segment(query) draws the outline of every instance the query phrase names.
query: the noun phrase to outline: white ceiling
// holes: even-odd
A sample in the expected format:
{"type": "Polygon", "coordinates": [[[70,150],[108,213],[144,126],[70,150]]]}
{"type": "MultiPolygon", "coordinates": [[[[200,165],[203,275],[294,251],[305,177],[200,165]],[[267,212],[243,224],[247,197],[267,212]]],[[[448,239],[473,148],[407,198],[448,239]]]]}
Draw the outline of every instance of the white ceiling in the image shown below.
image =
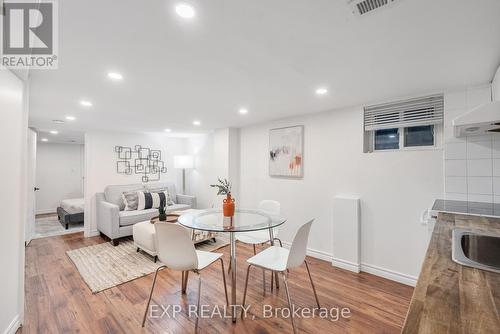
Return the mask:
{"type": "Polygon", "coordinates": [[[42,131],[58,128],[61,140],[80,139],[85,130],[156,131],[171,128],[173,133],[199,131],[231,126],[238,127],[293,115],[317,112],[352,105],[488,82],[500,62],[500,0],[399,0],[396,4],[361,17],[353,15],[346,0],[283,0],[261,1],[235,0],[186,1],[196,8],[196,17],[188,21],[175,15],[176,1],[87,0],[59,2],[60,48],[59,69],[48,71],[32,70],[30,92],[30,125],[42,131]],[[106,73],[111,70],[123,73],[124,80],[118,83],[107,80],[106,73]],[[67,114],[77,117],[76,121],[57,126],[52,119],[63,119],[67,114]],[[83,98],[91,100],[95,106],[88,110],[80,107],[78,101],[83,98]],[[329,88],[329,94],[320,98],[313,91],[321,85],[329,88]],[[243,106],[249,109],[248,115],[239,115],[238,109],[243,106]],[[196,129],[191,123],[195,119],[201,120],[202,126],[196,129]]]}

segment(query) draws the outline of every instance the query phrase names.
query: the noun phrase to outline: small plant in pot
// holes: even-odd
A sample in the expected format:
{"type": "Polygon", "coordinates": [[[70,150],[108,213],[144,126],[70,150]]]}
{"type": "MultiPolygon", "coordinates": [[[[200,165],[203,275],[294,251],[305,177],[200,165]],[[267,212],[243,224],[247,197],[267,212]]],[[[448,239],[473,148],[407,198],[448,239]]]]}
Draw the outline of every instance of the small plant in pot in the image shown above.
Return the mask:
{"type": "Polygon", "coordinates": [[[235,201],[233,197],[232,199],[231,192],[231,186],[232,188],[231,182],[224,178],[225,179],[218,178],[218,184],[213,184],[209,186],[219,189],[218,190],[217,195],[222,195],[227,197],[223,200],[223,213],[225,217],[230,217],[234,216],[235,208],[235,201]]]}
{"type": "Polygon", "coordinates": [[[166,208],[164,206],[160,206],[158,209],[159,213],[159,221],[166,221],[167,217],[166,212],[166,208]]]}

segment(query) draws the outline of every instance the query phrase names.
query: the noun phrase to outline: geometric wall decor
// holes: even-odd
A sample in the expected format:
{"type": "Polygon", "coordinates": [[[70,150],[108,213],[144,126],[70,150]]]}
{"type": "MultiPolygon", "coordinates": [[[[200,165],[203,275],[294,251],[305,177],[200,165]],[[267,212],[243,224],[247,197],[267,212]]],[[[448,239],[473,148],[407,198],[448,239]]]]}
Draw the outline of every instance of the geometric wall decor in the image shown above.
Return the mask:
{"type": "Polygon", "coordinates": [[[149,148],[143,147],[140,145],[135,145],[133,149],[129,147],[119,146],[115,146],[115,152],[118,158],[116,165],[117,173],[129,175],[136,174],[141,174],[142,176],[141,180],[145,183],[151,181],[160,181],[160,173],[167,173],[167,168],[161,158],[161,150],[153,150],[149,148]]]}

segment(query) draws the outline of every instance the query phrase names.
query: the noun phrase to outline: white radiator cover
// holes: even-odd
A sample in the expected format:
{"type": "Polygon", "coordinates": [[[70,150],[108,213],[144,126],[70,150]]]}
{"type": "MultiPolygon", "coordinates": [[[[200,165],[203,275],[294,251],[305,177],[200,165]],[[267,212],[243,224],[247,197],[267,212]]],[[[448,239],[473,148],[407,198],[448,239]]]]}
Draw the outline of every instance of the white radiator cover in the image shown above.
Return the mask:
{"type": "Polygon", "coordinates": [[[335,196],[333,206],[333,250],[332,265],[344,269],[359,273],[361,268],[360,229],[360,199],[356,197],[346,196],[335,196]]]}

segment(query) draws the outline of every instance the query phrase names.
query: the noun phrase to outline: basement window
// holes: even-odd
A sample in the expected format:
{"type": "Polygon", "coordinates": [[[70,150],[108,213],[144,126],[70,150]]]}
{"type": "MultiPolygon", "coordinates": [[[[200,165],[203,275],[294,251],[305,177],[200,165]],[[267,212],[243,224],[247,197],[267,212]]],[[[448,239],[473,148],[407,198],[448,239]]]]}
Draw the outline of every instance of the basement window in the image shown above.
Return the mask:
{"type": "Polygon", "coordinates": [[[364,108],[364,134],[365,138],[364,152],[427,149],[436,147],[437,137],[442,126],[444,104],[443,95],[437,95],[426,97],[372,106],[364,108]]]}

